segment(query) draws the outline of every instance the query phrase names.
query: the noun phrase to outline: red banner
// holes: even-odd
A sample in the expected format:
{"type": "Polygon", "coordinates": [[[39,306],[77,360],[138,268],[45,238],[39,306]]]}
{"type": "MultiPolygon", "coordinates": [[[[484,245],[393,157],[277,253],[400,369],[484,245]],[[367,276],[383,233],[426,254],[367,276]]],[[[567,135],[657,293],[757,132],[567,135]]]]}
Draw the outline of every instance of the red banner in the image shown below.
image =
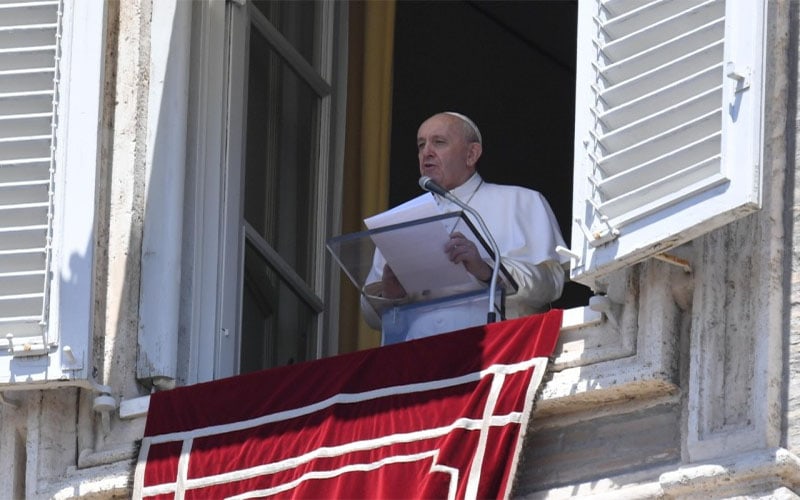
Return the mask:
{"type": "Polygon", "coordinates": [[[345,355],[155,393],[151,399],[134,485],[135,498],[374,498],[507,498],[532,404],[561,327],[561,310],[345,355]]]}

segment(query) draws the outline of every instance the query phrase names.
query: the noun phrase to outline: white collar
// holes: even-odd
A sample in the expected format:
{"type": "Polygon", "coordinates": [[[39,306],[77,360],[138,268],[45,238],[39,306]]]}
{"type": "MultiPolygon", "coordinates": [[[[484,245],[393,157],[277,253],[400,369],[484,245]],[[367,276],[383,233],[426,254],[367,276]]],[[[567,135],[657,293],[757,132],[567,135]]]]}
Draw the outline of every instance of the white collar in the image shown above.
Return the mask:
{"type": "MultiPolygon", "coordinates": [[[[484,181],[476,171],[465,183],[451,190],[450,193],[468,205],[484,181]]],[[[449,212],[453,210],[462,210],[459,206],[442,196],[432,193],[437,204],[444,212],[449,212]]]]}
{"type": "Polygon", "coordinates": [[[461,185],[450,191],[458,198],[465,201],[467,203],[467,199],[473,195],[479,187],[483,181],[480,175],[476,171],[468,180],[461,185]]]}

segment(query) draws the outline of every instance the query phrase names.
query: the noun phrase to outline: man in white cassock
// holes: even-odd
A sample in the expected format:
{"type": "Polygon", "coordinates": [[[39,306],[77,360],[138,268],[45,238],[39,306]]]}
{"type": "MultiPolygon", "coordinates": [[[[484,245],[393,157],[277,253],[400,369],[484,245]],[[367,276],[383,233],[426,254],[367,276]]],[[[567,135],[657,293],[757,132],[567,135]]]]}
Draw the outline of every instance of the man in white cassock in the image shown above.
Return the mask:
{"type": "MultiPolygon", "coordinates": [[[[556,220],[547,201],[539,192],[523,187],[493,184],[484,181],[477,172],[477,164],[482,152],[482,138],[479,130],[472,120],[459,113],[445,112],[436,114],[424,121],[418,129],[417,144],[420,176],[427,176],[478,212],[484,220],[500,250],[501,262],[518,286],[518,291],[505,299],[506,315],[509,319],[546,311],[552,302],[561,296],[564,282],[564,271],[555,249],[564,242],[556,220]]],[[[376,250],[371,271],[366,283],[362,300],[362,309],[366,322],[374,328],[381,329],[381,315],[390,307],[420,299],[408,295],[380,253],[376,250]]],[[[453,232],[444,250],[451,261],[463,265],[476,281],[485,283],[487,287],[492,275],[492,261],[482,258],[475,244],[460,232],[453,232]]],[[[442,307],[419,318],[408,329],[406,340],[422,337],[457,329],[463,311],[456,307],[442,307]]],[[[459,206],[437,194],[425,193],[421,197],[434,197],[442,213],[462,210],[459,206]]]]}

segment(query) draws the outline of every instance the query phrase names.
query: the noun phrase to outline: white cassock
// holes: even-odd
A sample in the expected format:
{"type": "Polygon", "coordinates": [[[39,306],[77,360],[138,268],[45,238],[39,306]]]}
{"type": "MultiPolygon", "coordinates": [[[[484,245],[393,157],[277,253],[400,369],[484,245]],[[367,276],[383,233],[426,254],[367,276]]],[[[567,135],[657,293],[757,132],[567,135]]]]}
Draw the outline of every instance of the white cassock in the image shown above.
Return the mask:
{"type": "MultiPolygon", "coordinates": [[[[552,301],[560,297],[564,282],[564,270],[561,265],[561,259],[555,251],[557,245],[565,246],[558,224],[546,199],[538,192],[524,187],[501,185],[484,182],[476,172],[467,182],[450,192],[480,213],[500,249],[502,265],[508,270],[518,286],[517,293],[506,297],[506,317],[510,319],[546,311],[552,301]]],[[[380,298],[380,283],[385,261],[380,251],[376,250],[371,271],[366,281],[366,296],[362,298],[362,308],[366,322],[374,328],[381,329],[380,316],[385,309],[394,305],[393,301],[380,298]]],[[[407,340],[458,329],[459,317],[465,313],[457,308],[441,307],[424,315],[409,327],[407,340]]],[[[422,197],[433,196],[443,213],[457,211],[461,208],[440,196],[425,192],[422,197]]]]}

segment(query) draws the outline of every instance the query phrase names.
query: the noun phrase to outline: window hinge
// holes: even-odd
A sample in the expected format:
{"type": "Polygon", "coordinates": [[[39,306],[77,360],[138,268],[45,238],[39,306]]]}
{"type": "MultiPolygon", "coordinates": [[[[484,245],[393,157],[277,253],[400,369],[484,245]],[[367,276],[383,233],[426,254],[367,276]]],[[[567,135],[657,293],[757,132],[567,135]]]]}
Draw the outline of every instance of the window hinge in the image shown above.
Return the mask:
{"type": "Polygon", "coordinates": [[[750,67],[738,67],[734,62],[730,61],[726,63],[725,70],[726,77],[736,80],[736,87],[734,92],[738,93],[742,92],[750,87],[751,77],[751,71],[750,67]]]}
{"type": "Polygon", "coordinates": [[[615,309],[618,309],[618,304],[614,304],[606,295],[598,294],[590,297],[588,306],[591,310],[603,314],[608,321],[614,328],[619,329],[619,323],[615,309]]]}
{"type": "Polygon", "coordinates": [[[61,367],[62,372],[78,372],[83,370],[83,362],[82,355],[80,359],[79,359],[69,344],[62,347],[62,353],[63,355],[61,359],[62,366],[61,367]]]}

